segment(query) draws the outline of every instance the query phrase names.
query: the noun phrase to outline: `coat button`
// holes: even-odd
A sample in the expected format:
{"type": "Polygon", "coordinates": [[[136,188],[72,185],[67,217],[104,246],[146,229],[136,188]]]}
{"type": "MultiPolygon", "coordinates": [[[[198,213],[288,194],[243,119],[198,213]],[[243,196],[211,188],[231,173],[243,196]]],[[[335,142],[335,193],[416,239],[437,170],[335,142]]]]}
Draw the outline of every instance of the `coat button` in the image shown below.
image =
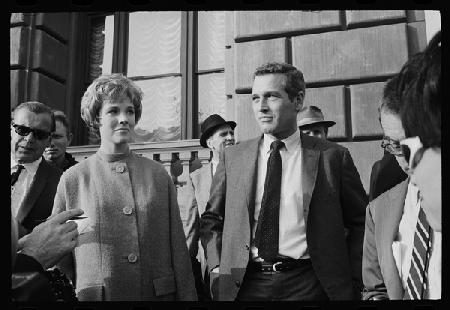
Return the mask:
{"type": "Polygon", "coordinates": [[[130,263],[134,263],[136,262],[138,258],[137,257],[134,253],[130,253],[128,256],[128,260],[130,263]]]}
{"type": "Polygon", "coordinates": [[[236,287],[240,287],[241,284],[240,281],[235,281],[235,283],[236,287]]]}
{"type": "Polygon", "coordinates": [[[125,171],[125,167],[123,166],[116,166],[115,168],[116,172],[121,173],[123,173],[125,171]]]}
{"type": "Polygon", "coordinates": [[[249,250],[250,248],[248,244],[245,245],[246,250],[249,250]]]}
{"type": "Polygon", "coordinates": [[[128,206],[123,208],[123,212],[125,215],[129,215],[132,214],[133,209],[130,207],[128,206]]]}

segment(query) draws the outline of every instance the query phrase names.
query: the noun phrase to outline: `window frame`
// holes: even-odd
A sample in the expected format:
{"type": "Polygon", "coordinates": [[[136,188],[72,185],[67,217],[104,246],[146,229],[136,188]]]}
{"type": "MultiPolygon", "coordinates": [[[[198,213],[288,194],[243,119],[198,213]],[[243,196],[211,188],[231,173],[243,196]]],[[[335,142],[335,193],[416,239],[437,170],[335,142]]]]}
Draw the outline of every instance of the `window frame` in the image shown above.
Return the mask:
{"type": "MultiPolygon", "coordinates": [[[[170,73],[154,75],[129,77],[134,81],[147,80],[172,76],[177,77],[181,77],[181,113],[180,117],[181,121],[181,135],[180,140],[195,139],[200,137],[198,120],[199,76],[214,73],[225,73],[225,67],[205,70],[198,70],[198,11],[181,11],[180,73],[170,73]]],[[[110,15],[114,15],[114,25],[112,63],[111,72],[127,75],[128,47],[129,17],[130,12],[118,12],[96,13],[90,14],[90,20],[103,16],[110,15]]],[[[88,71],[85,81],[89,80],[88,71]]]]}

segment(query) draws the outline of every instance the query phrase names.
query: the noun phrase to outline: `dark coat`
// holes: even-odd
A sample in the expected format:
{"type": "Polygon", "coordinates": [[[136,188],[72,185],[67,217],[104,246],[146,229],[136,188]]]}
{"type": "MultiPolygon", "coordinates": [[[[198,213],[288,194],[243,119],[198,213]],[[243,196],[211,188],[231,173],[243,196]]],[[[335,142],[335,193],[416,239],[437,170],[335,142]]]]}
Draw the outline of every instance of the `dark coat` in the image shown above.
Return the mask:
{"type": "Polygon", "coordinates": [[[27,234],[42,221],[46,219],[51,214],[54,198],[59,180],[63,171],[52,166],[42,159],[30,187],[28,191],[25,192],[25,197],[21,202],[11,201],[12,208],[14,204],[20,203],[17,216],[17,220],[19,224],[19,239],[26,234],[27,234]]]}

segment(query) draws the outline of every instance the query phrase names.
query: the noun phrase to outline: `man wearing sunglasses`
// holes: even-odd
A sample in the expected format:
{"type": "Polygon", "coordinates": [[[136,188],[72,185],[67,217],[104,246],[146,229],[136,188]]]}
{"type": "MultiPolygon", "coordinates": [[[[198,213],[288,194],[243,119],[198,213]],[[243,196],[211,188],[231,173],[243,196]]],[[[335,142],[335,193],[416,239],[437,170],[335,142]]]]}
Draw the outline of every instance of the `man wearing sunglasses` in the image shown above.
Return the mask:
{"type": "Polygon", "coordinates": [[[12,113],[11,132],[11,206],[12,216],[16,217],[19,228],[19,238],[28,233],[36,226],[50,215],[56,190],[62,171],[50,165],[44,160],[42,156],[45,149],[50,143],[50,135],[55,127],[54,118],[50,108],[43,103],[35,102],[25,102],[16,107],[12,113]]]}
{"type": "Polygon", "coordinates": [[[431,229],[422,209],[421,194],[418,187],[411,180],[411,167],[408,161],[408,154],[400,143],[406,136],[400,113],[401,109],[407,109],[409,102],[401,99],[401,94],[398,89],[400,83],[409,83],[416,79],[418,70],[422,65],[423,53],[417,53],[403,67],[400,73],[387,82],[384,91],[380,114],[381,122],[385,136],[382,143],[384,149],[395,156],[402,169],[409,175],[408,179],[400,183],[371,202],[366,211],[366,224],[363,251],[363,280],[365,287],[363,299],[373,300],[388,299],[440,299],[440,253],[433,253],[430,237],[431,229]]]}

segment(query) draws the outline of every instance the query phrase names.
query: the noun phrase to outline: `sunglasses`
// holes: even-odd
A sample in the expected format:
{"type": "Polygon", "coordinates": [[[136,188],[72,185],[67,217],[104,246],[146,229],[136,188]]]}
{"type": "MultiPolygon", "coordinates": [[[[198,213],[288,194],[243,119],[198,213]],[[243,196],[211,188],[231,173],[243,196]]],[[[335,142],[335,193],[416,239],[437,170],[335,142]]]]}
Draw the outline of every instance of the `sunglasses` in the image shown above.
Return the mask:
{"type": "Polygon", "coordinates": [[[14,128],[16,133],[22,136],[28,136],[32,131],[33,133],[35,138],[39,140],[43,140],[48,138],[50,136],[50,132],[45,131],[40,129],[35,129],[25,126],[12,123],[13,128],[14,128]]]}
{"type": "Polygon", "coordinates": [[[416,137],[413,137],[401,140],[400,143],[405,159],[408,162],[410,170],[414,170],[416,168],[423,156],[425,149],[419,137],[415,136],[416,137]]]}
{"type": "Polygon", "coordinates": [[[402,148],[399,141],[398,140],[394,140],[386,137],[383,137],[383,139],[381,143],[381,147],[391,154],[394,155],[399,156],[403,156],[402,148]]]}

